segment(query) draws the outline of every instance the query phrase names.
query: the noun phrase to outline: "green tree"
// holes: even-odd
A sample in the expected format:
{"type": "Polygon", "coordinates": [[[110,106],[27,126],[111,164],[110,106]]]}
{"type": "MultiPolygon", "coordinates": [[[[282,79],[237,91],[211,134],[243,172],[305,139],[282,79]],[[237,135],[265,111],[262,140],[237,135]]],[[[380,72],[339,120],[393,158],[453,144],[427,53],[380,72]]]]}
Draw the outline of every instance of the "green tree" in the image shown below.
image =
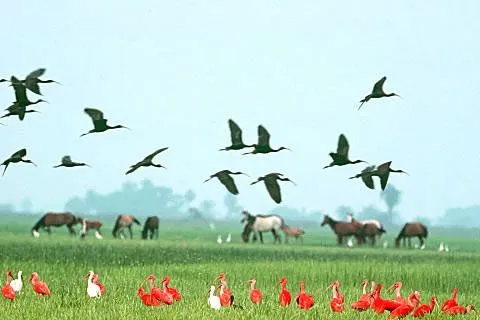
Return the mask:
{"type": "Polygon", "coordinates": [[[388,183],[384,191],[380,193],[380,197],[385,203],[387,207],[387,211],[389,218],[389,224],[392,225],[394,220],[393,213],[393,209],[400,203],[401,195],[401,191],[397,189],[394,185],[388,183]]]}

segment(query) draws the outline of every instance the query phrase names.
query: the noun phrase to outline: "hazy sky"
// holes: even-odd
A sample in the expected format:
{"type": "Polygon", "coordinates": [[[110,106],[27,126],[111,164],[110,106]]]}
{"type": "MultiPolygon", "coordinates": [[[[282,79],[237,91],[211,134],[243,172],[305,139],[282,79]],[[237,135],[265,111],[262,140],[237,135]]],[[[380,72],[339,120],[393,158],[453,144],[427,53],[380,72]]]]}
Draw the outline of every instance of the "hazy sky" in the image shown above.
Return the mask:
{"type": "MultiPolygon", "coordinates": [[[[463,1],[461,5],[448,1],[406,1],[385,5],[384,1],[243,1],[55,1],[25,0],[4,2],[0,15],[3,27],[0,78],[14,74],[21,78],[38,67],[47,67],[46,79],[55,79],[63,84],[43,84],[42,91],[50,104],[38,104],[41,114],[29,114],[22,123],[15,117],[3,119],[0,158],[7,158],[18,149],[25,147],[38,168],[25,164],[11,165],[0,182],[1,202],[19,203],[29,195],[37,210],[62,210],[67,199],[74,195],[83,195],[89,187],[107,193],[128,180],[139,182],[146,178],[182,193],[192,187],[200,199],[213,199],[220,203],[219,210],[223,210],[224,187],[217,181],[202,183],[210,174],[223,169],[246,171],[251,177],[236,176],[240,203],[254,213],[265,212],[275,205],[262,184],[248,185],[259,176],[271,172],[281,172],[299,184],[282,183],[284,205],[333,212],[340,205],[348,205],[359,211],[370,203],[383,208],[378,191],[368,190],[361,181],[346,179],[365,168],[363,164],[323,169],[331,160],[327,153],[335,150],[339,133],[345,133],[350,143],[350,157],[378,164],[392,159],[392,167],[406,170],[410,175],[392,175],[391,180],[403,193],[403,200],[398,209],[405,217],[441,215],[447,207],[478,204],[479,156],[476,144],[479,133],[478,86],[480,47],[478,43],[480,6],[478,1],[463,1]],[[286,146],[293,150],[273,154],[243,156],[238,152],[217,152],[229,144],[228,118],[232,118],[242,127],[246,144],[256,141],[257,124],[262,124],[270,131],[272,147],[286,146]],[[93,125],[83,111],[84,107],[97,107],[103,110],[111,125],[124,124],[133,130],[117,130],[78,138],[93,125]],[[129,166],[164,145],[171,148],[155,159],[169,169],[142,168],[128,177],[123,174],[129,166]],[[358,101],[370,92],[374,83],[384,75],[388,77],[383,89],[403,96],[371,100],[358,112],[358,101]],[[52,169],[66,153],[73,159],[90,163],[94,168],[52,169]]],[[[13,90],[4,82],[0,88],[0,102],[6,109],[14,99],[13,90]]],[[[28,94],[31,100],[39,99],[33,94],[28,94]]]]}

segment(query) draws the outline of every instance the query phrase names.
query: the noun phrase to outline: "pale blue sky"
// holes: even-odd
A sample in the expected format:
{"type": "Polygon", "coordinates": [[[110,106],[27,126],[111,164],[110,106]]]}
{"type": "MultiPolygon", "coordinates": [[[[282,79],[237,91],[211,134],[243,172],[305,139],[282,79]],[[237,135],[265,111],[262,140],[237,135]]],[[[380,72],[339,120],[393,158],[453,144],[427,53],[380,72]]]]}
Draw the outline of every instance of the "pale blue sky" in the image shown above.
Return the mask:
{"type": "MultiPolygon", "coordinates": [[[[24,164],[9,167],[0,184],[1,202],[20,203],[25,196],[31,196],[37,210],[62,210],[66,200],[73,195],[83,195],[89,187],[107,193],[127,180],[140,181],[146,178],[182,193],[189,188],[194,189],[200,199],[213,199],[222,204],[225,190],[218,181],[202,183],[210,174],[222,169],[245,170],[251,177],[240,176],[236,179],[240,190],[239,201],[252,212],[262,213],[274,206],[263,185],[248,186],[256,177],[271,172],[282,172],[299,185],[282,184],[285,205],[333,212],[340,204],[349,205],[358,210],[370,204],[381,206],[378,192],[367,189],[360,181],[346,179],[364,168],[363,164],[322,170],[331,161],[327,153],[335,150],[339,133],[345,133],[350,143],[351,159],[363,159],[375,164],[393,160],[392,167],[407,170],[411,175],[392,175],[391,180],[404,194],[399,210],[405,217],[442,215],[446,207],[478,204],[479,154],[477,150],[479,94],[478,85],[480,47],[478,43],[480,6],[477,1],[463,1],[461,5],[448,1],[403,1],[386,5],[384,1],[245,1],[56,1],[25,0],[4,2],[0,16],[3,24],[0,77],[23,76],[37,67],[47,67],[46,79],[55,79],[64,85],[43,85],[42,90],[50,104],[37,105],[42,114],[29,114],[24,122],[10,117],[0,129],[2,137],[1,158],[6,158],[22,147],[28,148],[28,157],[38,164],[38,168],[24,164]],[[232,118],[243,128],[245,143],[255,142],[257,125],[262,124],[270,131],[272,147],[286,146],[294,150],[269,155],[245,156],[215,150],[229,145],[228,118],[232,118]],[[78,138],[91,128],[91,122],[83,112],[83,107],[97,107],[103,110],[111,125],[124,124],[133,130],[119,130],[78,138]],[[130,176],[123,175],[127,167],[163,145],[171,148],[156,159],[169,169],[142,168],[130,176]],[[403,96],[370,101],[358,112],[358,101],[370,92],[374,83],[384,75],[388,77],[383,89],[403,96]],[[70,154],[73,160],[89,162],[95,168],[52,169],[64,154],[70,154]]],[[[5,109],[14,99],[13,90],[4,84],[0,89],[0,101],[5,109]]]]}

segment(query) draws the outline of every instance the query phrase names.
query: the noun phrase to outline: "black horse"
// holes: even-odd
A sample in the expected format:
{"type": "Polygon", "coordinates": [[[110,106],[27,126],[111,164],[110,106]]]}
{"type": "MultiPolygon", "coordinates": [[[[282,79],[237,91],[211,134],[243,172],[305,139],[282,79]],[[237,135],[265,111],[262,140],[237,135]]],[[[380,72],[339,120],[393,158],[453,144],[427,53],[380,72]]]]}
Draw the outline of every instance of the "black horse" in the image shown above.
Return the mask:
{"type": "Polygon", "coordinates": [[[156,216],[151,216],[146,219],[142,232],[142,239],[148,239],[148,235],[149,231],[150,233],[149,239],[153,239],[154,234],[156,239],[158,239],[159,233],[158,235],[159,223],[159,218],[156,216]]]}
{"type": "Polygon", "coordinates": [[[45,230],[49,234],[51,234],[51,226],[58,227],[65,225],[67,226],[68,230],[71,235],[76,235],[75,229],[72,227],[78,223],[81,223],[81,218],[74,216],[71,212],[55,213],[51,212],[47,212],[33,227],[31,231],[33,236],[39,237],[39,229],[41,228],[45,230]]]}

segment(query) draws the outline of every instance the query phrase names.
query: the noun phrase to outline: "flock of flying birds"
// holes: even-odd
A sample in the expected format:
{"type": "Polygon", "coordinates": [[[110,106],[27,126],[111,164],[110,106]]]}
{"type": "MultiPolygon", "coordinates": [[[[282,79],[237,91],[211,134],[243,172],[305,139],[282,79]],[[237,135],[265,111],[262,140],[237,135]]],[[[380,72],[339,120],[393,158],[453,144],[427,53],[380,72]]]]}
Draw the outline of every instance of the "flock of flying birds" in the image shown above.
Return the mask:
{"type": "MultiPolygon", "coordinates": [[[[10,80],[0,78],[0,82],[10,82],[15,94],[15,101],[5,110],[9,112],[0,118],[18,116],[19,120],[23,121],[27,113],[40,112],[33,109],[27,110],[27,107],[43,102],[49,103],[41,98],[31,102],[27,96],[27,90],[37,95],[42,95],[39,84],[48,83],[60,83],[56,81],[39,79],[46,73],[46,68],[40,68],[31,72],[23,81],[12,75],[10,80]]],[[[258,138],[256,144],[246,145],[243,141],[241,128],[230,118],[228,122],[230,131],[231,145],[218,151],[236,151],[252,147],[252,151],[242,154],[264,154],[278,152],[282,150],[291,150],[285,147],[274,149],[270,146],[270,134],[263,125],[258,125],[258,138]]],[[[389,161],[377,166],[373,165],[367,167],[358,174],[349,179],[360,178],[368,188],[375,189],[373,177],[377,176],[380,180],[382,190],[384,190],[391,172],[407,173],[401,170],[395,170],[390,167],[392,161],[389,161]]],[[[345,135],[340,133],[336,152],[329,152],[332,162],[323,168],[366,162],[362,160],[349,160],[349,144],[345,135]]],[[[263,181],[270,196],[275,203],[279,204],[282,200],[280,187],[278,181],[285,181],[294,182],[280,173],[273,172],[259,178],[250,185],[263,181]]],[[[89,116],[93,124],[93,129],[81,135],[80,137],[90,134],[104,132],[111,129],[128,128],[122,125],[109,126],[101,110],[94,108],[84,108],[84,112],[89,116]]],[[[248,175],[242,172],[233,172],[229,170],[221,170],[210,176],[204,183],[215,177],[223,184],[228,191],[234,195],[238,195],[239,191],[231,175],[248,175]]],[[[160,153],[168,149],[168,146],[157,150],[135,164],[131,165],[129,169],[125,174],[129,174],[142,167],[152,166],[167,169],[162,164],[153,164],[153,158],[160,153]]],[[[382,87],[387,77],[383,77],[374,86],[371,93],[361,100],[359,111],[363,104],[373,98],[400,96],[394,93],[385,94],[382,87]]],[[[36,165],[33,161],[26,159],[27,151],[24,147],[13,154],[0,164],[5,166],[2,176],[4,175],[9,164],[24,162],[36,165]]],[[[74,162],[68,154],[61,158],[61,163],[52,168],[64,167],[91,166],[82,162],[74,162]]]]}

